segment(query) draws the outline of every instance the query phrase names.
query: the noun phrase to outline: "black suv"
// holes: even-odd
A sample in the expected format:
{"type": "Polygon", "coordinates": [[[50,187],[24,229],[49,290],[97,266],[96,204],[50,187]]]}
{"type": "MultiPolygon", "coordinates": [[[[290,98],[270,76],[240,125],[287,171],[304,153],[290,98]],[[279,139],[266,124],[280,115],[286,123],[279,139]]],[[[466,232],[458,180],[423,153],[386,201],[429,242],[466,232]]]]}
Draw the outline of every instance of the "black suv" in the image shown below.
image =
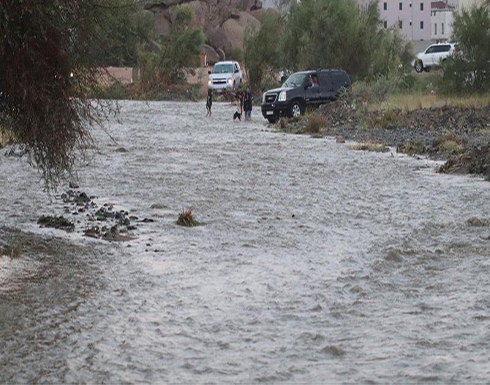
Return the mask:
{"type": "Polygon", "coordinates": [[[321,69],[323,70],[296,72],[292,74],[284,83],[281,88],[266,91],[263,95],[262,107],[262,114],[269,122],[274,123],[282,116],[292,117],[296,117],[304,113],[307,106],[317,106],[337,98],[343,88],[351,89],[351,82],[346,72],[342,70],[332,69],[321,69]]]}

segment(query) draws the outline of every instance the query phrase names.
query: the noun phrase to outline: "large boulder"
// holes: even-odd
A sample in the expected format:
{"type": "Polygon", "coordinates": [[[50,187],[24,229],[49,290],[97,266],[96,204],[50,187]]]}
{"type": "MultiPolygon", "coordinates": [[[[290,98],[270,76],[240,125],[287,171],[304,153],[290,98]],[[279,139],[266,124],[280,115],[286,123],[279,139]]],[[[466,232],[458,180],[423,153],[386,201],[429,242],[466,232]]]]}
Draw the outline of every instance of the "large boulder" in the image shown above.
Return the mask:
{"type": "MultiPolygon", "coordinates": [[[[260,28],[260,23],[255,17],[248,13],[241,11],[239,19],[229,19],[223,23],[223,29],[227,37],[230,42],[233,49],[239,49],[243,50],[243,41],[244,31],[247,26],[251,25],[256,28],[260,28]]],[[[232,52],[226,52],[229,54],[232,52]]]]}
{"type": "Polygon", "coordinates": [[[219,55],[214,48],[204,43],[201,49],[201,52],[206,54],[207,63],[211,65],[215,64],[216,62],[220,61],[220,57],[219,55]]]}
{"type": "Polygon", "coordinates": [[[165,12],[159,12],[154,14],[156,19],[155,24],[155,32],[156,36],[167,36],[170,34],[171,30],[171,23],[167,17],[166,16],[165,12]]]}
{"type": "Polygon", "coordinates": [[[155,31],[157,36],[166,36],[170,33],[175,13],[176,6],[184,3],[188,5],[193,9],[194,15],[194,26],[203,29],[206,37],[206,43],[215,50],[220,49],[228,56],[231,55],[233,49],[238,48],[243,49],[243,36],[245,27],[250,24],[257,28],[260,27],[261,10],[251,10],[262,6],[262,1],[247,0],[147,0],[144,7],[156,15],[156,24],[155,31]]]}
{"type": "Polygon", "coordinates": [[[222,28],[217,28],[213,30],[207,32],[207,43],[216,49],[221,48],[224,52],[231,53],[232,49],[232,45],[224,29],[222,28]]]}
{"type": "Polygon", "coordinates": [[[225,61],[226,59],[226,55],[224,51],[220,48],[219,48],[215,51],[218,53],[220,60],[221,61],[225,61]]]}
{"type": "Polygon", "coordinates": [[[260,28],[260,21],[248,12],[243,11],[239,13],[240,18],[239,16],[238,22],[243,28],[248,27],[246,26],[250,24],[257,29],[260,28]]]}

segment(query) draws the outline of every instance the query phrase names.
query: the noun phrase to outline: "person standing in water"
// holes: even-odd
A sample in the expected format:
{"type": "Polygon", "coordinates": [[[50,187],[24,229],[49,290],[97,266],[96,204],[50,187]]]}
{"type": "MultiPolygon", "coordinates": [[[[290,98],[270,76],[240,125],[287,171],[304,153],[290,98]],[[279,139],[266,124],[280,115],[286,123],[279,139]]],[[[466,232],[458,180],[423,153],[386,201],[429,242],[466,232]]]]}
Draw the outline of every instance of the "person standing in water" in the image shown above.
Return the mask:
{"type": "Polygon", "coordinates": [[[245,116],[245,121],[251,121],[251,115],[253,103],[253,97],[250,88],[250,86],[247,86],[247,88],[244,94],[243,101],[245,116]]]}
{"type": "Polygon", "coordinates": [[[234,114],[233,119],[234,121],[238,118],[239,121],[241,121],[241,118],[243,110],[243,95],[241,91],[238,91],[236,94],[236,106],[237,108],[235,113],[234,114]]]}
{"type": "Polygon", "coordinates": [[[206,104],[207,114],[206,112],[206,117],[211,117],[212,113],[212,105],[213,101],[212,99],[213,95],[212,94],[212,90],[210,89],[208,89],[208,92],[206,104]]]}

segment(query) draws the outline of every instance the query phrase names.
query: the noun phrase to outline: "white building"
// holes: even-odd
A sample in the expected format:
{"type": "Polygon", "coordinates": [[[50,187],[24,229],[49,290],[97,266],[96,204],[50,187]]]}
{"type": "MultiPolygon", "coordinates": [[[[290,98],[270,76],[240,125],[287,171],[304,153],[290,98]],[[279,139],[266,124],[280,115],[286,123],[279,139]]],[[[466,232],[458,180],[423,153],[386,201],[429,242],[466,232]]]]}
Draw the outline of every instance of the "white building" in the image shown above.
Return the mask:
{"type": "MultiPolygon", "coordinates": [[[[389,28],[394,27],[399,29],[403,38],[406,40],[423,41],[431,39],[431,13],[430,0],[380,0],[378,4],[384,28],[389,28]]],[[[366,5],[373,0],[357,0],[361,6],[366,5]]]]}
{"type": "Polygon", "coordinates": [[[438,42],[445,41],[450,41],[452,33],[453,13],[455,12],[455,8],[444,1],[437,1],[431,3],[431,39],[438,42]]]}

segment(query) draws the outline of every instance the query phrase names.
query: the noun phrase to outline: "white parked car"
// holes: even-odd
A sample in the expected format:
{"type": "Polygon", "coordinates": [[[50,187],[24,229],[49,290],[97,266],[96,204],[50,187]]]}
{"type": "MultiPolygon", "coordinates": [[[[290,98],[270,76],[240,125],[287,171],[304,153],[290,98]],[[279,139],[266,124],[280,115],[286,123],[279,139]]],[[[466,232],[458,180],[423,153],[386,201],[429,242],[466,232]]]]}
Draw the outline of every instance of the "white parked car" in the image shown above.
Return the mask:
{"type": "Polygon", "coordinates": [[[433,66],[438,66],[442,65],[445,59],[457,52],[457,46],[453,43],[440,43],[431,45],[423,52],[417,54],[415,59],[413,63],[416,72],[420,73],[423,71],[429,72],[433,66]]]}
{"type": "Polygon", "coordinates": [[[235,61],[222,61],[215,64],[212,70],[208,72],[209,76],[208,84],[208,88],[218,91],[229,90],[233,90],[241,84],[242,84],[243,78],[239,63],[235,61]]]}

